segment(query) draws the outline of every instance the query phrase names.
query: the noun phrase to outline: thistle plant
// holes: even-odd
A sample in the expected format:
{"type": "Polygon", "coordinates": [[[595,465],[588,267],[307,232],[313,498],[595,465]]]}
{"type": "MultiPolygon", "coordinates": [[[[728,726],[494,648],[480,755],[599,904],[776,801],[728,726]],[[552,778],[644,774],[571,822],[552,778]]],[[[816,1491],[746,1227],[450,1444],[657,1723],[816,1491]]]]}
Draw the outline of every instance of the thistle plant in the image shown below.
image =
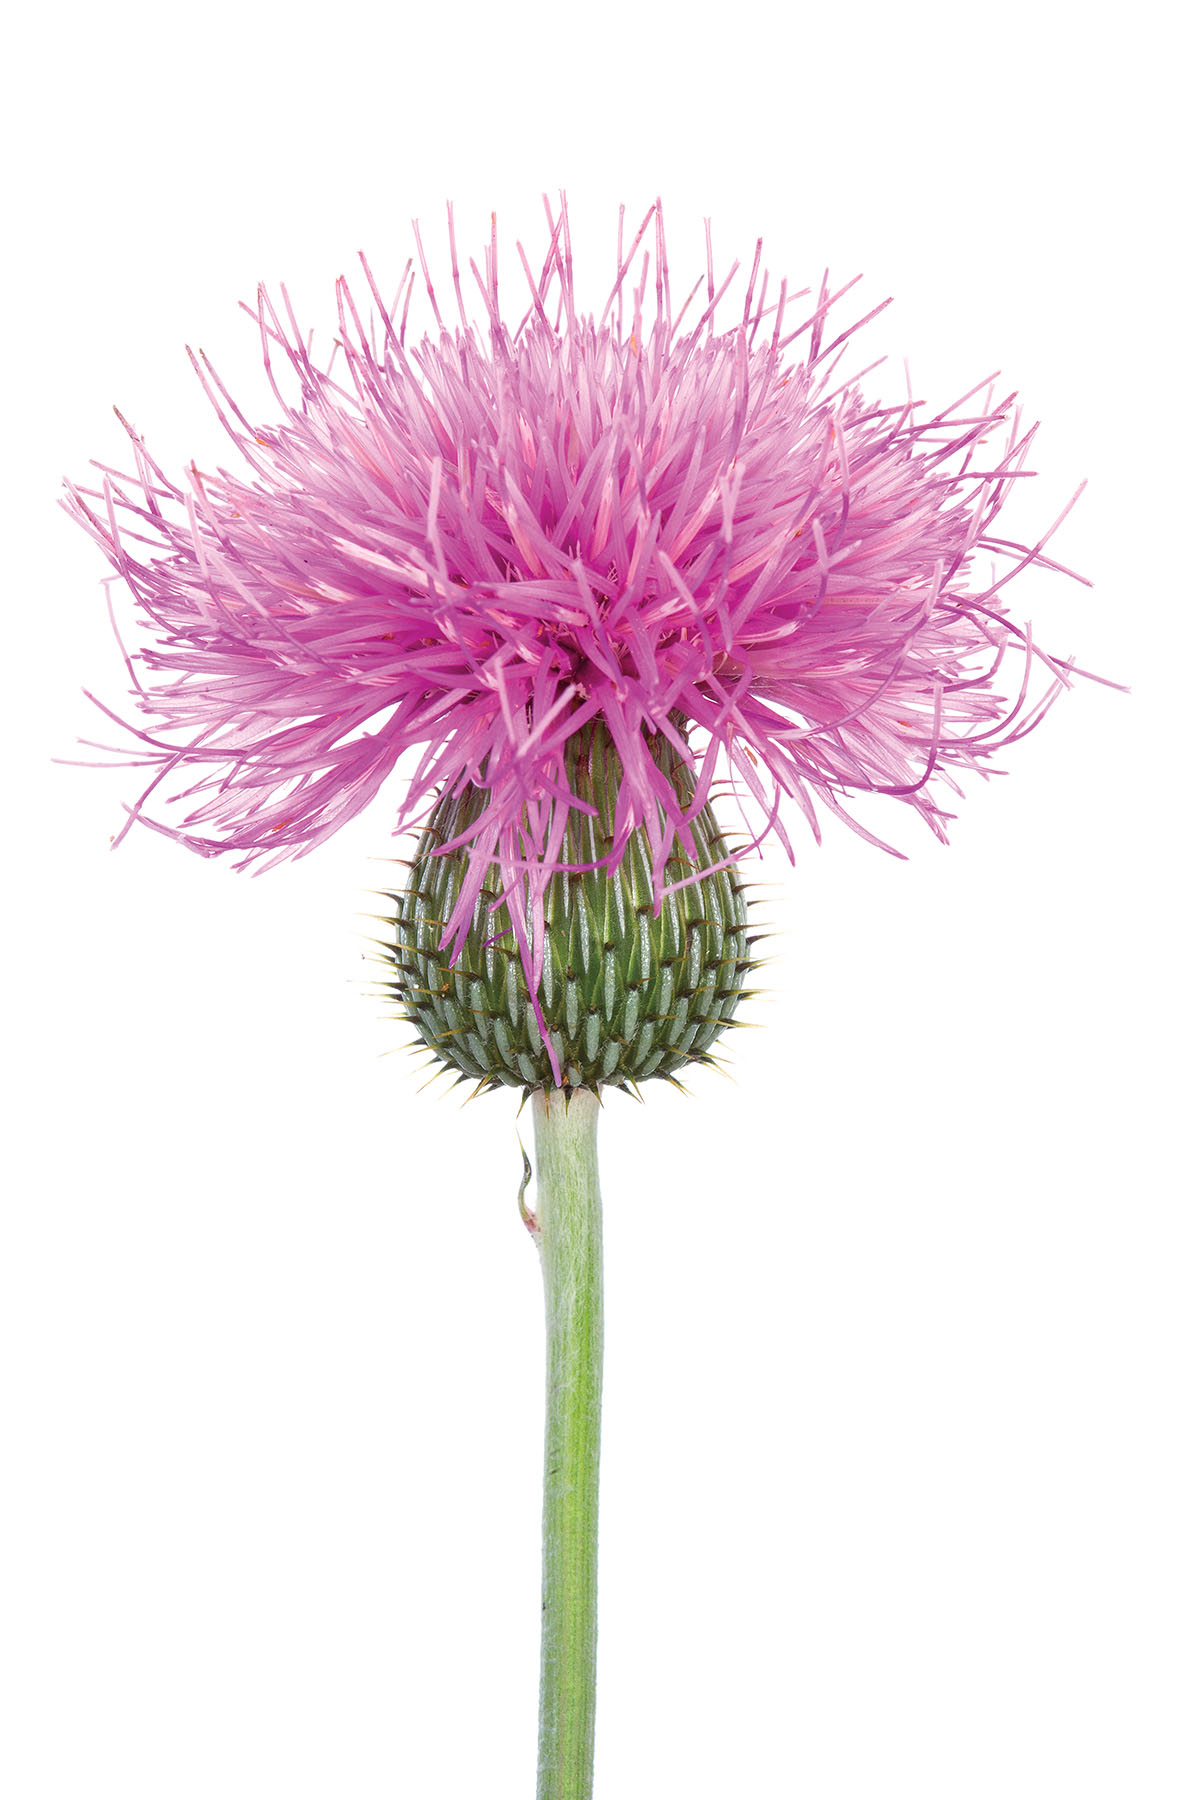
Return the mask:
{"type": "Polygon", "coordinates": [[[143,635],[128,663],[133,705],[129,759],[152,773],[128,815],[200,852],[263,866],[309,852],[391,783],[398,833],[413,831],[415,848],[388,897],[387,990],[433,1059],[475,1091],[511,1086],[529,1102],[536,1146],[537,1203],[521,1210],[542,1259],[548,1320],[539,1800],[587,1800],[592,1791],[602,1310],[596,1131],[602,1095],[709,1064],[757,966],[742,865],[798,812],[817,837],[823,811],[879,844],[852,809],[856,795],[891,795],[945,837],[945,797],[1038,723],[1072,673],[1008,615],[1008,584],[1047,557],[1049,532],[1028,548],[1003,535],[996,518],[1030,451],[1013,397],[982,386],[947,408],[876,403],[845,361],[873,310],[836,324],[847,289],[790,292],[761,266],[717,276],[710,241],[703,274],[678,305],[672,295],[661,207],[618,235],[614,281],[594,313],[579,310],[566,207],[547,208],[548,246],[511,315],[502,310],[496,234],[463,277],[450,218],[452,312],[443,317],[419,233],[394,304],[385,302],[365,261],[360,294],[341,280],[334,359],[318,361],[286,298],[261,291],[254,309],[280,422],[251,424],[203,356],[192,360],[244,467],[170,478],[130,430],[133,471],[67,490],[67,505],[129,587],[143,635]],[[434,328],[417,338],[407,322],[423,288],[434,328]]]}

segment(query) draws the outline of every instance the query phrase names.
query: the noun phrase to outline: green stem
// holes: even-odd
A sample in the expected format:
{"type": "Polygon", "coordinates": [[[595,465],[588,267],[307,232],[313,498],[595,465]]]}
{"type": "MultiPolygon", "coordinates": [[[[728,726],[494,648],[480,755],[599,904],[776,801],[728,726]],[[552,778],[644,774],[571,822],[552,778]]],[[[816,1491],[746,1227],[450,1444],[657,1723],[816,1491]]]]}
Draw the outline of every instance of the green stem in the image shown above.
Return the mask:
{"type": "Polygon", "coordinates": [[[537,1800],[592,1800],[597,1619],[597,1537],[603,1331],[601,1213],[596,1142],[599,1101],[589,1090],[555,1090],[533,1094],[537,1173],[537,1214],[531,1225],[540,1252],[545,1290],[547,1341],[540,1720],[537,1800]]]}

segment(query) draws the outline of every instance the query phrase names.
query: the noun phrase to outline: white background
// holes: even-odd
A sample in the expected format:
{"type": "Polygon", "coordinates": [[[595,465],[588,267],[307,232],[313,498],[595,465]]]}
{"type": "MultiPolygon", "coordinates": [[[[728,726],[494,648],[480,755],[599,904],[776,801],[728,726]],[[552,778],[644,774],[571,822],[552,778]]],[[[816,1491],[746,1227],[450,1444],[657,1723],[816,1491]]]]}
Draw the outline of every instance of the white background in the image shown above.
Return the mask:
{"type": "Polygon", "coordinates": [[[511,1100],[424,1093],[365,988],[364,913],[394,854],[388,797],[311,859],[255,881],[141,831],[108,854],[135,777],[51,765],[97,725],[81,686],[121,705],[126,680],[103,613],[100,555],[53,507],[60,476],[125,457],[115,400],[171,468],[221,449],[181,346],[200,342],[251,407],[270,410],[239,299],[284,278],[319,337],[334,330],[332,282],[366,248],[384,279],[400,271],[418,214],[443,268],[442,207],[453,196],[464,251],[500,227],[541,246],[541,193],[566,188],[592,298],[609,276],[617,206],[665,198],[675,283],[700,269],[707,215],[721,260],[766,253],[793,285],[862,272],[865,297],[897,296],[863,348],[896,357],[874,380],[946,403],[998,366],[1045,425],[1014,535],[1036,535],[1088,475],[1057,552],[1096,586],[1032,577],[1012,594],[1050,646],[1131,685],[1130,697],[1080,685],[992,782],[971,785],[947,850],[898,807],[884,821],[910,858],[897,862],[837,831],[764,870],[777,937],[761,1029],[737,1036],[728,1079],[609,1103],[603,1123],[609,1289],[598,1800],[893,1800],[1192,1800],[1200,1785],[1194,1714],[1197,1655],[1194,1085],[1195,339],[1182,179],[1185,48],[1165,6],[1140,6],[1120,28],[1095,6],[715,8],[129,6],[118,1],[19,28],[10,76],[5,579],[9,1169],[3,1252],[4,1792],[15,1800],[503,1800],[531,1795],[536,1671],[541,1357],[539,1272],[515,1210],[520,1163],[511,1100]]]}

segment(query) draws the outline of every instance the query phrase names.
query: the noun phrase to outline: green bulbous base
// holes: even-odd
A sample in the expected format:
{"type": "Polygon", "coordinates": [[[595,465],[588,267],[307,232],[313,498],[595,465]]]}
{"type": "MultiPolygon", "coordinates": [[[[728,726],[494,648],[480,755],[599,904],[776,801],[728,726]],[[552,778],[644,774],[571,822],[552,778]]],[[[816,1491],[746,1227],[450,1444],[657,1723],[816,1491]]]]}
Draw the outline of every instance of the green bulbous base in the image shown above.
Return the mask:
{"type": "MultiPolygon", "coordinates": [[[[596,1089],[676,1076],[690,1064],[709,1063],[711,1045],[733,1017],[751,966],[744,889],[735,869],[719,869],[668,895],[655,914],[650,858],[644,832],[631,837],[617,871],[554,875],[545,897],[545,950],[539,1001],[565,1086],[596,1089]]],[[[480,1086],[554,1087],[552,1063],[530,998],[506,905],[491,910],[498,891],[485,888],[476,906],[468,940],[454,965],[439,945],[467,871],[467,852],[433,853],[468,829],[486,806],[486,792],[474,789],[456,800],[444,799],[430,818],[404,889],[389,896],[396,903],[395,940],[384,947],[395,971],[388,988],[430,1050],[462,1078],[474,1078],[480,1086]]],[[[570,746],[568,774],[574,794],[596,806],[596,817],[572,810],[561,860],[585,865],[603,857],[611,846],[620,769],[612,741],[601,725],[584,728],[570,746]]],[[[668,884],[724,861],[730,853],[707,806],[693,822],[667,865],[668,884]]],[[[654,756],[686,807],[694,790],[691,770],[661,736],[655,740],[654,756]]]]}

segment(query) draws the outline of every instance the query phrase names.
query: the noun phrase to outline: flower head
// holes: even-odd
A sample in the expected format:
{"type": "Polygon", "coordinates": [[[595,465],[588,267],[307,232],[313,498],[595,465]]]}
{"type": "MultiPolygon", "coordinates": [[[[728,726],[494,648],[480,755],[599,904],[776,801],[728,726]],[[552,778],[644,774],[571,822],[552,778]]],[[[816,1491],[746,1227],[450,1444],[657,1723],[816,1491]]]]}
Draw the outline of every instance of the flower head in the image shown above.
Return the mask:
{"type": "Polygon", "coordinates": [[[454,254],[454,321],[444,320],[416,240],[437,331],[414,341],[406,325],[416,274],[410,263],[396,307],[386,307],[364,262],[369,310],[339,281],[337,354],[328,366],[316,361],[287,301],[260,292],[255,312],[281,422],[252,426],[203,359],[192,359],[247,467],[171,480],[131,433],[136,473],[70,492],[67,503],[129,586],[152,639],[136,652],[137,759],[154,765],[154,779],[131,812],[200,851],[268,863],[308,851],[366,805],[398,767],[398,829],[417,820],[435,797],[483,793],[459,842],[469,865],[444,939],[464,943],[481,889],[509,903],[534,992],[541,973],[542,897],[565,859],[568,816],[595,810],[570,784],[568,746],[594,720],[610,737],[622,772],[602,867],[615,870],[634,831],[646,832],[656,893],[670,890],[672,844],[722,784],[786,842],[782,802],[794,801],[816,831],[818,803],[862,830],[846,807],[857,793],[891,794],[944,834],[938,792],[1031,728],[1068,675],[1006,615],[1004,588],[1024,566],[1049,560],[996,534],[996,517],[1031,444],[1011,401],[973,395],[933,414],[914,402],[882,407],[836,371],[854,330],[830,324],[837,293],[770,291],[757,251],[731,325],[718,324],[736,272],[717,283],[712,260],[682,306],[672,300],[660,208],[617,251],[616,281],[597,315],[577,308],[566,210],[549,215],[549,247],[512,323],[501,310],[495,232],[474,277],[479,317],[473,321],[454,254]],[[177,829],[147,818],[149,796],[170,779],[185,813],[177,829]],[[663,741],[693,770],[685,789],[664,772],[663,741]]]}

